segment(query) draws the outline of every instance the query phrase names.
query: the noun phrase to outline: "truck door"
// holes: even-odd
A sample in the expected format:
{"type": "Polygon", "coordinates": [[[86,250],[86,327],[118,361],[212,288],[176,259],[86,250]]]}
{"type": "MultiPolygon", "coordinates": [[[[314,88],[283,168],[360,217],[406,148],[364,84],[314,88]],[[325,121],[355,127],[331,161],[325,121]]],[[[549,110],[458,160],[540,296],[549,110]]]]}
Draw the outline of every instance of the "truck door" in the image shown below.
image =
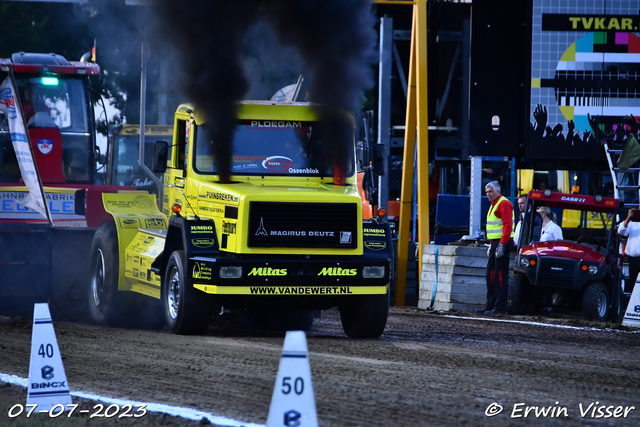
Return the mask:
{"type": "Polygon", "coordinates": [[[191,123],[187,120],[176,118],[174,143],[170,150],[170,154],[167,165],[168,165],[164,180],[163,212],[168,215],[172,214],[170,209],[173,204],[177,203],[184,206],[184,198],[183,194],[186,180],[187,162],[191,137],[191,123]]]}

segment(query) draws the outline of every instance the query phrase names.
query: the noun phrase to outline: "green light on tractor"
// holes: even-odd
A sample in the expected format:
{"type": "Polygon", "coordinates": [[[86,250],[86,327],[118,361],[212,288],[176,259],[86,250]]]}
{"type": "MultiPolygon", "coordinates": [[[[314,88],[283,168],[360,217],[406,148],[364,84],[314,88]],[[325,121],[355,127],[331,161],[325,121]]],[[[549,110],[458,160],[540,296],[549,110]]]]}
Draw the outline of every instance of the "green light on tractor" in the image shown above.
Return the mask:
{"type": "Polygon", "coordinates": [[[53,86],[58,85],[58,79],[54,77],[43,77],[42,80],[42,84],[45,85],[51,85],[53,86]]]}

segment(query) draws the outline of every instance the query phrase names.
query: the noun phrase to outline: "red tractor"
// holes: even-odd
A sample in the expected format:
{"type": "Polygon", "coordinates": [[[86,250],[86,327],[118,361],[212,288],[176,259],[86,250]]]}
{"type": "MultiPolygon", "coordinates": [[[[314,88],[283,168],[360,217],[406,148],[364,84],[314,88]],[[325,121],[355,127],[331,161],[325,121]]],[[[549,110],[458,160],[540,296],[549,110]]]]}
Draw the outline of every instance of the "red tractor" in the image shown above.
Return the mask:
{"type": "Polygon", "coordinates": [[[88,266],[91,243],[95,230],[104,222],[113,219],[103,209],[101,192],[116,192],[124,187],[95,185],[97,164],[100,153],[97,146],[90,77],[99,74],[100,68],[96,63],[72,62],[57,54],[40,54],[19,52],[6,59],[0,59],[0,83],[10,78],[11,73],[15,78],[15,88],[24,113],[24,119],[52,220],[53,226],[37,212],[26,208],[20,203],[28,194],[21,175],[6,116],[0,111],[0,314],[30,313],[33,303],[50,300],[81,308],[84,304],[66,304],[76,293],[89,279],[88,266]]]}
{"type": "Polygon", "coordinates": [[[511,314],[522,314],[530,307],[567,311],[580,310],[584,318],[602,321],[610,320],[620,321],[624,313],[624,295],[622,289],[622,258],[620,252],[620,239],[616,232],[617,219],[621,207],[618,199],[596,196],[558,193],[546,191],[531,191],[528,196],[528,210],[525,217],[514,266],[514,273],[510,279],[508,304],[511,314]],[[563,240],[541,242],[533,240],[541,219],[535,213],[540,206],[546,206],[566,219],[562,224],[563,240]],[[578,221],[569,221],[573,217],[578,221]]]}

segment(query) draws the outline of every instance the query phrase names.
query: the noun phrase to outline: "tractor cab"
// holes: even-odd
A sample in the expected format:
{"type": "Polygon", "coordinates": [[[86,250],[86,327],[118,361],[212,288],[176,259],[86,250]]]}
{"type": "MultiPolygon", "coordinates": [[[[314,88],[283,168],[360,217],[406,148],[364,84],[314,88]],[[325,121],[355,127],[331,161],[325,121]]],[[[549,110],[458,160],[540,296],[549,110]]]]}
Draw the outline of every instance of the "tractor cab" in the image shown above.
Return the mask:
{"type": "MultiPolygon", "coordinates": [[[[37,165],[43,184],[47,185],[82,184],[93,183],[95,178],[95,150],[93,106],[91,100],[88,75],[99,74],[99,65],[91,63],[70,62],[60,55],[51,54],[19,53],[13,54],[11,59],[0,59],[0,71],[4,71],[2,81],[12,69],[21,107],[37,165]]],[[[0,184],[21,184],[21,179],[16,155],[13,149],[6,117],[0,112],[0,184]]]]}
{"type": "Polygon", "coordinates": [[[531,307],[573,311],[580,310],[585,318],[603,321],[610,319],[619,320],[624,311],[624,296],[622,292],[622,261],[620,253],[620,240],[616,232],[617,220],[620,207],[619,200],[608,197],[561,193],[546,191],[531,191],[528,196],[527,209],[523,224],[514,268],[509,287],[509,308],[512,314],[522,314],[531,307]],[[549,241],[536,241],[540,235],[541,218],[536,212],[543,206],[548,207],[557,217],[563,233],[563,240],[549,241]]]}

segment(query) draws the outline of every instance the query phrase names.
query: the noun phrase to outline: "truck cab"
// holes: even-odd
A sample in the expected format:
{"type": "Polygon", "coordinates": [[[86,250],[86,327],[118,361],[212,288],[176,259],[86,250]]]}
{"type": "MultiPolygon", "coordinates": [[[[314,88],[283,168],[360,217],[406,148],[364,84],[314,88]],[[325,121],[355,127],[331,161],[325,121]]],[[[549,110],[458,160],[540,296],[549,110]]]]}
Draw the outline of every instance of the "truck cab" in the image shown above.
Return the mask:
{"type": "Polygon", "coordinates": [[[285,314],[339,308],[345,333],[353,337],[378,337],[384,331],[388,312],[393,250],[388,225],[374,220],[362,221],[362,202],[356,185],[354,119],[350,113],[339,111],[328,122],[318,106],[307,103],[243,101],[238,103],[231,147],[218,147],[213,127],[193,105],[181,105],[175,113],[173,143],[158,141],[154,147],[154,171],[164,174],[161,211],[155,206],[155,200],[108,195],[104,195],[105,207],[115,220],[95,243],[91,295],[101,295],[90,303],[95,321],[108,323],[116,318],[121,297],[129,291],[158,299],[170,330],[176,333],[202,333],[208,326],[213,306],[248,311],[267,321],[285,314]],[[120,277],[110,272],[113,258],[118,258],[120,277]],[[231,172],[226,181],[221,171],[225,169],[231,172]],[[223,154],[227,163],[215,160],[223,154]]]}

